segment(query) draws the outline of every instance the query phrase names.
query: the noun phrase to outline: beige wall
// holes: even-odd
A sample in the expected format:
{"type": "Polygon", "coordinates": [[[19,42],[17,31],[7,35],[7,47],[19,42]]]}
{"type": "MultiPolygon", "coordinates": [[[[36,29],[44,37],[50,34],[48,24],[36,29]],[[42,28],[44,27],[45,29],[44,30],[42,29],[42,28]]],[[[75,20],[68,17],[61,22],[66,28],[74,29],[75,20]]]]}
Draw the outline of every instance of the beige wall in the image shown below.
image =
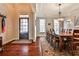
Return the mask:
{"type": "MultiPolygon", "coordinates": [[[[2,43],[4,44],[12,40],[13,30],[12,24],[13,25],[12,23],[13,21],[12,22],[13,18],[12,20],[13,9],[9,7],[9,10],[8,7],[6,4],[0,4],[0,12],[1,14],[6,16],[6,32],[1,34],[4,34],[2,35],[3,37],[3,41],[2,39],[3,42],[2,43]],[[12,14],[11,12],[12,9],[12,14]]],[[[0,28],[1,30],[1,26],[0,28]]],[[[0,20],[0,22],[1,22],[1,21],[0,20]]]]}
{"type": "Polygon", "coordinates": [[[6,4],[6,10],[7,8],[6,12],[7,10],[6,15],[6,32],[4,34],[3,44],[4,44],[15,39],[13,39],[14,37],[14,32],[15,34],[14,29],[14,22],[15,18],[14,20],[15,16],[15,11],[13,7],[13,5],[9,4],[11,5],[6,4]]]}
{"type": "Polygon", "coordinates": [[[0,34],[2,31],[2,23],[1,25],[2,21],[2,17],[0,17],[0,34]]]}

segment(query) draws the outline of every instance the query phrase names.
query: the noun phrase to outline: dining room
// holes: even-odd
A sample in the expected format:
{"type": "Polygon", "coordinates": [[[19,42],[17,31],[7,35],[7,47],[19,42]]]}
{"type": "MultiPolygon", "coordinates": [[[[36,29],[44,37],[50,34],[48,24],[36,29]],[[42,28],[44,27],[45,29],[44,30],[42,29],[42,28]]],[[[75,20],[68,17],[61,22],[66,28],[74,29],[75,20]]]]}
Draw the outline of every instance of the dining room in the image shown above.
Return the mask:
{"type": "MultiPolygon", "coordinates": [[[[75,22],[74,22],[74,18],[73,17],[71,18],[54,19],[54,28],[53,29],[51,29],[49,31],[46,32],[46,40],[50,46],[50,47],[52,47],[55,52],[53,53],[56,54],[56,51],[58,55],[65,55],[66,56],[66,55],[69,56],[69,55],[79,55],[79,28],[78,25],[77,25],[79,22],[78,22],[78,19],[75,19],[75,22]],[[59,52],[57,52],[58,50],[59,52]],[[75,23],[76,22],[76,24],[75,23]],[[77,22],[76,21],[77,21],[77,22]],[[62,53],[62,54],[61,54],[62,53]]],[[[48,48],[48,49],[50,49],[48,48]]],[[[46,50],[47,51],[47,50],[46,50]]],[[[48,50],[49,51],[49,50],[48,50]]]]}
{"type": "MultiPolygon", "coordinates": [[[[54,56],[58,55],[57,56],[63,55],[68,56],[72,55],[70,56],[75,55],[77,55],[78,57],[79,53],[79,46],[78,48],[79,44],[79,23],[78,8],[78,4],[64,4],[66,3],[62,4],[46,4],[46,6],[49,5],[53,7],[54,8],[59,8],[51,11],[53,11],[53,12],[57,10],[58,12],[59,13],[55,12],[57,13],[56,16],[57,14],[59,15],[55,17],[54,15],[52,17],[54,16],[54,18],[50,19],[52,18],[45,18],[43,20],[45,19],[46,23],[45,22],[46,28],[45,26],[46,30],[46,36],[47,37],[43,38],[43,40],[42,44],[44,49],[43,49],[45,53],[44,55],[56,55],[54,56]],[[69,10],[68,11],[66,10],[72,6],[73,5],[73,7],[69,10]],[[47,47],[48,46],[50,47],[47,47]]],[[[43,5],[44,9],[45,8],[44,4],[40,4],[43,5]]],[[[45,12],[47,11],[46,9],[45,12]]]]}

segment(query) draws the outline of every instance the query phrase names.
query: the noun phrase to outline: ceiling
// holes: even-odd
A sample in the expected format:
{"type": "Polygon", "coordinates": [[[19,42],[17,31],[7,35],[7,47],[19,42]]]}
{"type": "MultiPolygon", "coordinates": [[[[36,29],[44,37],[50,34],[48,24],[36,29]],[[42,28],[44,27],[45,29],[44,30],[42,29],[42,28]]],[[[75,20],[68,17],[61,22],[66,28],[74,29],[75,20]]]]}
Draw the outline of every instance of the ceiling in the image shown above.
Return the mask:
{"type": "Polygon", "coordinates": [[[32,4],[28,3],[8,3],[10,4],[6,3],[0,3],[0,12],[1,14],[5,14],[7,11],[8,10],[14,9],[15,12],[20,13],[26,14],[28,12],[33,12],[33,8],[34,9],[32,4]]]}
{"type": "MultiPolygon", "coordinates": [[[[38,3],[40,4],[36,4],[36,13],[37,17],[53,17],[51,18],[56,17],[56,19],[59,15],[58,16],[59,8],[59,7],[57,3],[38,3]]],[[[74,16],[77,12],[75,11],[79,11],[79,4],[75,3],[62,3],[60,8],[62,9],[60,9],[62,13],[61,14],[62,17],[70,16],[74,16]]]]}
{"type": "MultiPolygon", "coordinates": [[[[58,12],[59,12],[59,8],[58,3],[35,3],[37,4],[33,3],[17,3],[13,4],[0,4],[0,13],[3,13],[1,12],[5,13],[5,9],[7,8],[3,7],[8,5],[8,7],[12,7],[15,8],[16,11],[19,12],[25,13],[30,12],[35,12],[37,17],[41,17],[50,18],[58,18],[59,17],[58,12]]],[[[61,8],[62,15],[61,13],[61,15],[62,17],[71,16],[79,15],[79,4],[77,3],[62,3],[61,8]]]]}

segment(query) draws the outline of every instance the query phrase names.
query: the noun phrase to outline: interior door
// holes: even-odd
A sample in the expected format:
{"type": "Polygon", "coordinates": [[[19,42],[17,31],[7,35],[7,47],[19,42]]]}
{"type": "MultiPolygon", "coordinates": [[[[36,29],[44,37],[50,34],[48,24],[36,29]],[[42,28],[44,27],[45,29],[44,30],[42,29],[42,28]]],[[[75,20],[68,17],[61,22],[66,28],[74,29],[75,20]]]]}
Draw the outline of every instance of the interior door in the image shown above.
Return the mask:
{"type": "Polygon", "coordinates": [[[20,30],[19,34],[19,38],[22,39],[29,39],[29,18],[20,18],[19,25],[19,32],[20,30]]]}

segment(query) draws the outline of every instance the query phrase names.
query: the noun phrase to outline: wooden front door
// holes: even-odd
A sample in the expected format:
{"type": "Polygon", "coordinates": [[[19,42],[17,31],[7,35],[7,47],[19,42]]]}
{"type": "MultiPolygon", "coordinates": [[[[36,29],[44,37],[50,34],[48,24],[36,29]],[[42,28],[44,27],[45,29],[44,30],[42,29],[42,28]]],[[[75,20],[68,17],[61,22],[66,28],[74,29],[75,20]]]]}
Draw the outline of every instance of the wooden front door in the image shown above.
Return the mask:
{"type": "Polygon", "coordinates": [[[20,18],[19,23],[19,38],[22,39],[29,39],[29,18],[20,18]]]}

